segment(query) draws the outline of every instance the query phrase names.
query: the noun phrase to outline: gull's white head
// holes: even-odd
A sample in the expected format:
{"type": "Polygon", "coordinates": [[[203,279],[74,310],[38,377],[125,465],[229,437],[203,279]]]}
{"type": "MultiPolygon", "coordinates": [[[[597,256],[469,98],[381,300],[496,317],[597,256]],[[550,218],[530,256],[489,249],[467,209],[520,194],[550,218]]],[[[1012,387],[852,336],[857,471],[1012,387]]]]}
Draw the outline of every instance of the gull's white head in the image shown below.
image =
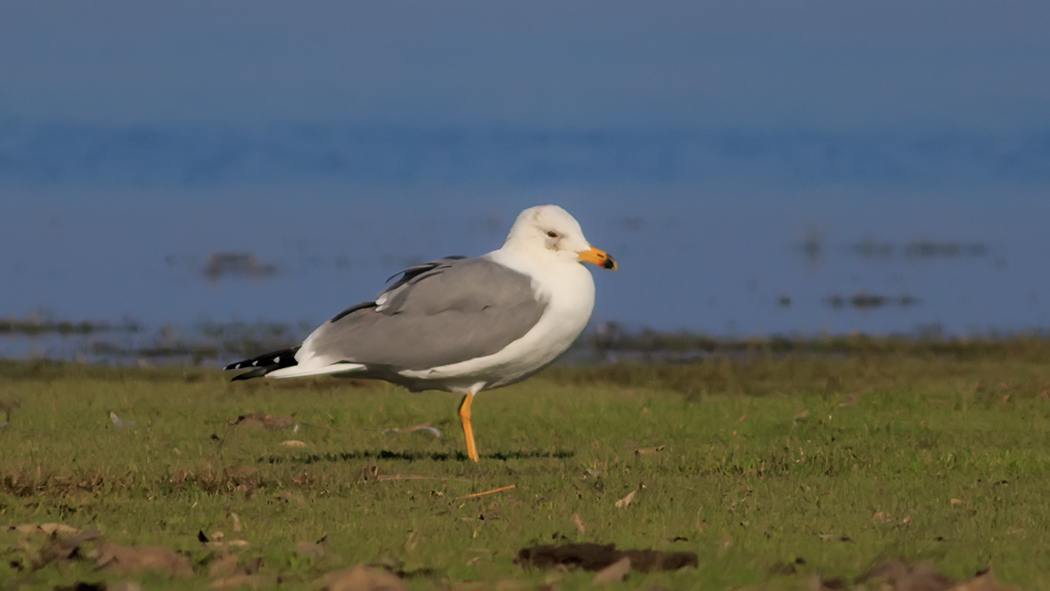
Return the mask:
{"type": "Polygon", "coordinates": [[[503,248],[524,251],[534,254],[546,254],[555,256],[565,260],[590,262],[607,269],[616,269],[617,265],[613,257],[601,250],[591,246],[585,238],[578,222],[564,209],[555,205],[542,205],[526,209],[519,214],[510,231],[503,248]]]}

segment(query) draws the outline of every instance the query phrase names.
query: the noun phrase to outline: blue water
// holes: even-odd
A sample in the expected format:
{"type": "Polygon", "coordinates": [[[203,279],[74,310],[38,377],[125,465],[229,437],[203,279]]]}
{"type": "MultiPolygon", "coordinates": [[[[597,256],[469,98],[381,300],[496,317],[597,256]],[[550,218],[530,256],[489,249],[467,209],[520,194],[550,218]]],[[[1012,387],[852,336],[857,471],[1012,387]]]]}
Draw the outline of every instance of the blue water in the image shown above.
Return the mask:
{"type": "MultiPolygon", "coordinates": [[[[410,263],[451,254],[477,255],[498,247],[518,210],[533,204],[558,203],[578,217],[590,242],[616,255],[622,269],[615,273],[594,269],[599,294],[594,321],[618,321],[631,328],[683,329],[730,336],[832,332],[976,334],[1050,328],[1050,279],[1045,262],[1050,249],[1050,130],[996,133],[958,129],[885,129],[827,133],[793,130],[698,129],[394,127],[284,122],[248,127],[216,125],[123,126],[62,122],[30,123],[11,118],[0,123],[0,317],[45,312],[56,318],[115,322],[128,317],[148,327],[234,321],[286,323],[304,330],[354,302],[372,297],[386,278],[410,263]],[[221,252],[250,254],[276,271],[269,276],[208,276],[204,271],[210,255],[221,252]],[[907,299],[872,309],[829,305],[830,300],[859,294],[907,299]]],[[[0,354],[17,355],[27,348],[7,343],[0,354]]]]}
{"type": "Polygon", "coordinates": [[[315,124],[286,122],[250,127],[215,125],[114,125],[61,122],[31,123],[15,119],[0,120],[0,184],[38,186],[62,184],[148,188],[194,188],[228,184],[325,181],[385,187],[453,186],[540,187],[615,185],[623,184],[707,186],[716,183],[766,182],[778,186],[826,185],[836,183],[877,187],[898,186],[944,187],[959,184],[1006,187],[1050,183],[1050,128],[1015,132],[994,132],[960,129],[882,129],[832,133],[797,130],[642,128],[536,129],[315,124]]]}

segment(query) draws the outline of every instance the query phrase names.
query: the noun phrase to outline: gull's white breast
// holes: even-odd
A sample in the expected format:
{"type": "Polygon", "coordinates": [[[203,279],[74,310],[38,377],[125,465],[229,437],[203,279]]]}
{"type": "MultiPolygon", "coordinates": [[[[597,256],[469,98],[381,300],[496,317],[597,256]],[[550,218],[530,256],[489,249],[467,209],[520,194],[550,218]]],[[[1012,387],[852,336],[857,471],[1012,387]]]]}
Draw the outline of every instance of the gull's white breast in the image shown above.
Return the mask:
{"type": "Polygon", "coordinates": [[[500,249],[483,256],[530,276],[535,295],[546,302],[547,306],[539,321],[524,335],[496,353],[483,357],[425,370],[406,370],[399,372],[402,377],[425,380],[440,380],[452,387],[465,387],[482,381],[487,389],[514,383],[534,373],[554,360],[570,346],[585,328],[593,309],[595,294],[593,277],[578,261],[553,256],[538,258],[500,249]]]}

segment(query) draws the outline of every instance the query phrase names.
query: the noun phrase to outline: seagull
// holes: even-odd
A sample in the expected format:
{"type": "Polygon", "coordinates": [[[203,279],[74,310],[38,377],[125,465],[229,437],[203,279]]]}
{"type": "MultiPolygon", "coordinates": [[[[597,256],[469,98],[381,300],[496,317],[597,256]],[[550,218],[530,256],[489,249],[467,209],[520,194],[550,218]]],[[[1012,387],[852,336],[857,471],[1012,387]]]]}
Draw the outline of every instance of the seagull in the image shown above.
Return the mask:
{"type": "Polygon", "coordinates": [[[470,460],[479,461],[471,424],[471,403],[477,393],[517,383],[541,370],[565,352],[586,327],[594,306],[595,290],[592,274],[580,264],[587,261],[608,270],[618,268],[614,257],[588,243],[577,220],[556,204],[526,208],[517,217],[502,247],[479,257],[452,256],[412,266],[392,276],[375,300],[355,304],[320,325],[297,347],[276,351],[225,366],[225,370],[245,370],[232,379],[289,378],[327,374],[389,381],[413,391],[436,390],[463,394],[459,415],[470,460]]]}

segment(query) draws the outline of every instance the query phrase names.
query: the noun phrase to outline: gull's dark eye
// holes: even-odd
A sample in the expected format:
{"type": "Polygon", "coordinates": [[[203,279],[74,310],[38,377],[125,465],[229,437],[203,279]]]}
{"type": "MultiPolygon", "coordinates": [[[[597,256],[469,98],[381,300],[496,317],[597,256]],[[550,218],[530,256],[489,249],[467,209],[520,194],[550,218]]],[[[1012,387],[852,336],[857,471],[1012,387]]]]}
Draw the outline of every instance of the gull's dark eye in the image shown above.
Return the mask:
{"type": "Polygon", "coordinates": [[[551,231],[547,231],[547,236],[551,238],[556,239],[560,236],[559,235],[558,233],[552,230],[551,231]]]}

